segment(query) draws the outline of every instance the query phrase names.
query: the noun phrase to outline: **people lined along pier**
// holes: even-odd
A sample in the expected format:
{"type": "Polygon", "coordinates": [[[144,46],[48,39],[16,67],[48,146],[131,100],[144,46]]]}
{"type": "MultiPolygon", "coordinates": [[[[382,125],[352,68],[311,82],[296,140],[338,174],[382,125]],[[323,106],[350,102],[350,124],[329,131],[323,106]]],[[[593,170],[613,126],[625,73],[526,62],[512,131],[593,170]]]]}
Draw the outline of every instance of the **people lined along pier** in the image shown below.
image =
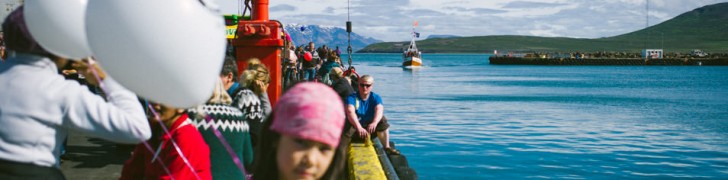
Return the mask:
{"type": "MultiPolygon", "coordinates": [[[[119,143],[136,145],[132,152],[121,152],[131,156],[120,171],[121,179],[282,179],[300,178],[321,179],[344,179],[348,176],[345,167],[347,143],[354,132],[363,137],[375,137],[378,133],[387,153],[399,155],[399,151],[390,146],[388,129],[389,125],[384,117],[381,97],[372,92],[374,80],[372,76],[365,75],[360,79],[353,67],[345,67],[341,62],[339,48],[333,49],[326,46],[316,47],[313,42],[296,47],[292,45],[285,48],[288,55],[282,56],[283,67],[268,67],[255,57],[242,62],[236,60],[235,53],[228,52],[207,102],[191,107],[179,107],[138,96],[115,81],[97,64],[87,60],[70,62],[77,65],[66,65],[70,61],[44,49],[33,37],[24,21],[23,7],[19,7],[3,23],[5,45],[12,53],[0,63],[0,82],[3,86],[0,101],[0,179],[65,179],[65,175],[59,169],[64,141],[69,133],[82,133],[119,143]],[[286,92],[273,108],[267,90],[272,79],[268,68],[282,68],[286,92]],[[248,63],[240,75],[238,63],[248,63]],[[342,136],[342,131],[352,132],[342,136]],[[82,82],[78,75],[86,78],[82,82]]],[[[171,93],[179,89],[152,84],[148,86],[166,88],[171,93]]]]}

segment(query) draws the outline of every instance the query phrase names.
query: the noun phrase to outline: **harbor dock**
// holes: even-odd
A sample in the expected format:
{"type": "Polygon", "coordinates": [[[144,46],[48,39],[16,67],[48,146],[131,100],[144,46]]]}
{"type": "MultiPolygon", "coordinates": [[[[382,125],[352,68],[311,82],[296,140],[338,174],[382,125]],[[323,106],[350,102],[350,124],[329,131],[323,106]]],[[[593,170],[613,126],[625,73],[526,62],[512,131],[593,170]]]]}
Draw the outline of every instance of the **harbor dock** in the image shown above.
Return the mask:
{"type": "Polygon", "coordinates": [[[489,58],[490,64],[497,65],[655,65],[678,66],[724,66],[728,65],[728,57],[712,58],[675,58],[655,59],[633,58],[583,58],[579,59],[573,58],[548,58],[526,57],[513,57],[491,56],[489,58]]]}

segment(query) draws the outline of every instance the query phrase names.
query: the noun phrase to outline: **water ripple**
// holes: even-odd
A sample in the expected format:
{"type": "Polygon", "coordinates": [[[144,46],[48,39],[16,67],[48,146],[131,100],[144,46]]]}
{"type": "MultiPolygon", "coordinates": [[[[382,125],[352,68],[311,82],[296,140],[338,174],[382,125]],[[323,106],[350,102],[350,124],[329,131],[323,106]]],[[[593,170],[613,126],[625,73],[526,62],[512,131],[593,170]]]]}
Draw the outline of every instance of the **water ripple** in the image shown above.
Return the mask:
{"type": "Polygon", "coordinates": [[[374,74],[377,82],[374,91],[381,95],[385,104],[385,113],[391,124],[391,138],[406,156],[421,179],[625,179],[700,178],[725,179],[728,175],[728,125],[728,67],[632,67],[588,66],[572,67],[550,66],[491,66],[483,62],[474,62],[482,55],[428,55],[429,67],[416,71],[403,71],[396,66],[401,57],[382,54],[372,55],[358,55],[360,64],[355,64],[362,74],[374,74]]]}

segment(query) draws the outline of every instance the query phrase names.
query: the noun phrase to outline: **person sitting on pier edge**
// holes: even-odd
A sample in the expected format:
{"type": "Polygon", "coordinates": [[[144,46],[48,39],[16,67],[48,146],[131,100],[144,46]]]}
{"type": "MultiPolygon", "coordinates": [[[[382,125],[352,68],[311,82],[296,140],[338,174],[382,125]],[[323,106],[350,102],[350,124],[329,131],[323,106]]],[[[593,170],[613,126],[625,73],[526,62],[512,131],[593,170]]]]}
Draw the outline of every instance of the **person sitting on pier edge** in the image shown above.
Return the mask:
{"type": "MultiPolygon", "coordinates": [[[[363,75],[359,80],[359,91],[353,94],[349,95],[346,102],[347,106],[346,110],[348,122],[347,127],[353,126],[360,138],[369,137],[375,133],[384,147],[385,151],[389,154],[400,154],[399,151],[389,146],[389,134],[388,129],[390,125],[388,124],[387,119],[383,117],[384,108],[382,100],[380,96],[372,91],[375,80],[371,75],[363,75]]],[[[345,133],[350,134],[351,132],[350,128],[345,128],[345,133]]]]}
{"type": "Polygon", "coordinates": [[[319,83],[303,82],[295,85],[282,96],[276,105],[272,114],[264,123],[261,135],[261,141],[255,154],[252,180],[298,179],[314,179],[333,180],[340,179],[345,170],[341,168],[345,160],[343,151],[337,148],[340,138],[345,117],[342,102],[331,88],[319,83]]]}
{"type": "MultiPolygon", "coordinates": [[[[6,48],[14,53],[0,65],[0,82],[2,90],[0,97],[0,179],[66,179],[59,168],[59,159],[62,142],[72,131],[120,143],[138,143],[149,139],[152,134],[143,109],[137,102],[137,96],[103,73],[102,69],[97,64],[87,65],[99,74],[100,83],[94,78],[89,79],[88,84],[103,84],[110,99],[106,101],[75,81],[67,80],[57,72],[66,65],[66,60],[48,52],[36,42],[29,31],[24,18],[24,7],[21,6],[9,14],[2,25],[5,34],[6,48]]],[[[93,74],[86,68],[79,71],[87,76],[93,74]]]]}

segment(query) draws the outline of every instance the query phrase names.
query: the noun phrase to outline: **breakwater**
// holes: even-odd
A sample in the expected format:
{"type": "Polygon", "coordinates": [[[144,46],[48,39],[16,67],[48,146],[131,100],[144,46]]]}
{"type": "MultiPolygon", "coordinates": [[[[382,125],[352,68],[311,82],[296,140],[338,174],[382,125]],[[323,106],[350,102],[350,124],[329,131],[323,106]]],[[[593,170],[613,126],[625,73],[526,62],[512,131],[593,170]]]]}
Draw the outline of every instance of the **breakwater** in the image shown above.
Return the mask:
{"type": "Polygon", "coordinates": [[[656,59],[628,58],[584,58],[580,59],[572,58],[536,58],[514,57],[501,57],[489,56],[490,64],[499,65],[660,65],[679,66],[683,65],[696,66],[702,65],[703,66],[728,66],[728,57],[712,58],[674,58],[656,59]]]}

